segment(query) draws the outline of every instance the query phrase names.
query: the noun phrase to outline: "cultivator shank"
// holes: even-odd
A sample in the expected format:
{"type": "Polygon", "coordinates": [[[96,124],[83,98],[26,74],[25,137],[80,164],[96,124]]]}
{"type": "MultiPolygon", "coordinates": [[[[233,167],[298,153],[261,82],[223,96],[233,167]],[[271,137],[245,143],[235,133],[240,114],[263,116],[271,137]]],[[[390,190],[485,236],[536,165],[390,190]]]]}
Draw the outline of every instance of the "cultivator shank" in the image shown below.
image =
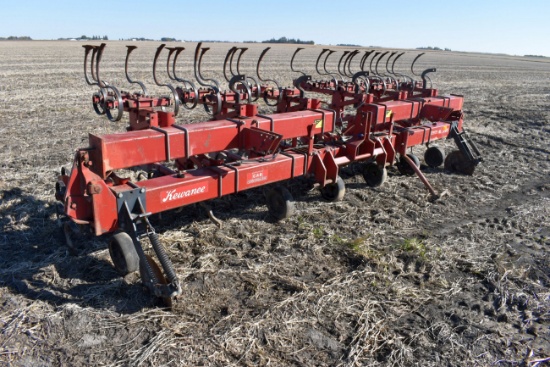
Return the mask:
{"type": "MultiPolygon", "coordinates": [[[[320,188],[323,198],[333,201],[342,199],[346,187],[338,174],[341,168],[352,163],[363,163],[363,175],[369,186],[380,186],[386,178],[386,167],[396,164],[402,173],[418,175],[435,198],[436,193],[419,169],[419,159],[406,151],[418,145],[428,145],[425,160],[430,167],[443,165],[444,152],[431,144],[439,140],[453,138],[459,149],[450,162],[445,161],[445,166],[471,174],[481,160],[479,152],[463,128],[463,97],[456,95],[439,96],[427,75],[436,69],[428,69],[417,75],[413,66],[421,55],[416,57],[411,66],[412,77],[394,71],[396,63],[405,53],[365,51],[359,62],[359,71],[352,71],[352,61],[362,53],[358,50],[345,51],[339,59],[336,72],[327,69],[328,59],[335,51],[324,48],[317,57],[315,69],[321,80],[295,68],[294,62],[302,48],[297,49],[290,61],[291,70],[300,74],[295,80],[293,88],[283,88],[273,79],[262,78],[259,68],[269,49],[262,52],[257,63],[255,77],[241,73],[240,62],[248,48],[232,47],[225,56],[223,73],[228,90],[222,91],[220,82],[202,75],[201,65],[208,48],[199,43],[194,52],[194,81],[178,76],[176,63],[184,48],[159,46],[153,58],[153,78],[156,84],[169,90],[168,96],[150,97],[144,83],[131,78],[128,71],[129,59],[136,46],[128,46],[125,67],[127,81],[139,87],[139,92],[121,91],[100,78],[100,64],[105,45],[85,46],[84,71],[87,83],[99,87],[92,99],[94,111],[118,122],[126,111],[129,122],[126,132],[103,135],[89,134],[89,146],[76,152],[71,173],[59,176],[55,197],[64,204],[64,212],[73,222],[89,225],[96,235],[115,233],[109,247],[116,268],[123,274],[139,269],[145,284],[155,296],[168,299],[182,292],[174,270],[148,219],[150,215],[258,187],[278,183],[302,176],[320,188]],[[203,105],[209,121],[182,125],[175,120],[181,108],[192,109],[203,105]],[[167,50],[166,73],[170,83],[162,83],[157,66],[163,50],[167,50]],[[144,252],[141,241],[145,238],[149,240],[163,270],[144,252]],[[260,98],[275,111],[267,115],[257,113],[260,98]],[[144,170],[140,180],[128,178],[128,170],[144,170]],[[307,98],[313,92],[318,98],[307,98]]],[[[270,215],[282,220],[293,213],[292,198],[284,186],[267,189],[266,197],[270,215]]]]}

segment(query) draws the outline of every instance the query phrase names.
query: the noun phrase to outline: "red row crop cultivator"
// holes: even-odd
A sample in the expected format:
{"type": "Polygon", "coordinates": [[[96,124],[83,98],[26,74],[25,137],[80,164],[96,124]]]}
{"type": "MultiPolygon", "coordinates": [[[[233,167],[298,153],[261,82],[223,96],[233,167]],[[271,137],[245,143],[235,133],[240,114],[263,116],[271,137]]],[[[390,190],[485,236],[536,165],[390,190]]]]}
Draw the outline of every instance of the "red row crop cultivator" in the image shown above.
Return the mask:
{"type": "MultiPolygon", "coordinates": [[[[323,198],[330,201],[342,200],[345,192],[344,182],[338,174],[341,167],[360,161],[367,186],[379,186],[387,179],[386,167],[395,164],[402,174],[417,174],[434,197],[438,196],[419,169],[419,159],[406,150],[419,145],[426,145],[425,162],[430,168],[445,165],[446,169],[470,175],[481,160],[479,152],[463,129],[463,97],[458,95],[439,96],[427,75],[436,69],[428,69],[419,74],[414,73],[415,58],[411,66],[412,76],[394,72],[395,63],[404,53],[371,51],[344,51],[339,60],[337,73],[327,70],[327,60],[335,51],[323,48],[314,67],[323,80],[314,81],[312,76],[296,69],[294,63],[302,48],[297,48],[290,61],[291,70],[298,75],[291,88],[282,88],[274,79],[264,79],[260,73],[261,63],[269,48],[262,52],[257,63],[255,77],[240,73],[240,61],[247,48],[233,47],[227,53],[223,68],[228,90],[223,92],[219,81],[202,76],[201,61],[208,50],[199,43],[194,54],[194,81],[179,77],[176,65],[184,47],[158,47],[153,62],[153,78],[156,84],[169,90],[169,96],[151,97],[144,84],[131,78],[128,72],[128,63],[135,46],[128,46],[125,67],[127,81],[140,87],[139,93],[123,92],[100,78],[100,64],[105,45],[85,47],[84,72],[87,83],[100,88],[93,96],[93,107],[98,114],[105,114],[110,121],[118,121],[127,111],[129,123],[126,132],[98,136],[90,133],[88,147],[76,151],[71,172],[63,171],[56,184],[56,197],[63,205],[64,214],[70,219],[63,226],[69,246],[75,225],[89,226],[96,235],[112,233],[108,248],[115,268],[123,275],[139,270],[144,284],[155,296],[168,300],[182,292],[171,262],[148,219],[149,215],[255,188],[303,176],[320,188],[323,198]],[[204,106],[209,121],[190,124],[176,124],[176,115],[184,109],[192,109],[200,105],[204,106]],[[459,149],[445,157],[443,150],[431,144],[437,140],[453,138],[459,149]],[[165,71],[171,83],[160,83],[158,61],[164,49],[167,54],[165,71]],[[149,239],[163,270],[143,250],[142,241],[149,239]],[[259,98],[276,111],[268,115],[258,114],[259,98]],[[124,177],[124,170],[145,171],[137,180],[124,177]],[[352,61],[361,54],[358,71],[352,71],[352,61]],[[308,93],[318,98],[307,98],[308,93]]],[[[293,211],[292,196],[284,186],[269,185],[265,193],[269,213],[278,220],[289,217],[293,211]]],[[[212,221],[219,222],[209,210],[212,221]]]]}

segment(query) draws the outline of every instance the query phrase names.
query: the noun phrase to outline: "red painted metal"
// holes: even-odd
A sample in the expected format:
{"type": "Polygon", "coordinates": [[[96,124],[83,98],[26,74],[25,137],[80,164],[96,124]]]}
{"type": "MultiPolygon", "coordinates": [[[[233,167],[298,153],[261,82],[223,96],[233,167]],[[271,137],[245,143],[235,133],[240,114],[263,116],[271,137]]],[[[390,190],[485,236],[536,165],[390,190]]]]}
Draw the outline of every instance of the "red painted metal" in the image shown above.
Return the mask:
{"type": "MultiPolygon", "coordinates": [[[[387,53],[375,53],[367,72],[364,67],[371,51],[367,51],[360,62],[361,71],[354,73],[350,69],[352,59],[359,51],[345,52],[338,64],[338,76],[326,70],[327,59],[334,51],[323,49],[317,60],[316,71],[328,79],[318,81],[294,68],[293,61],[300,48],[293,55],[290,64],[292,71],[301,73],[291,88],[281,88],[276,81],[260,78],[259,67],[267,48],[257,61],[256,78],[240,74],[239,63],[247,48],[232,47],[226,55],[223,72],[229,91],[221,91],[220,83],[201,74],[201,60],[208,50],[199,43],[195,51],[194,68],[198,89],[194,82],[177,77],[176,62],[184,47],[168,47],[166,71],[170,80],[176,84],[162,84],[156,76],[157,61],[165,45],[158,46],[153,63],[153,78],[156,85],[170,89],[169,97],[150,97],[143,83],[132,79],[128,74],[128,59],[135,46],[128,46],[125,67],[126,78],[130,83],[139,85],[141,92],[135,93],[121,91],[101,79],[99,65],[105,45],[85,46],[84,71],[86,82],[100,89],[93,96],[93,107],[97,114],[105,114],[110,121],[119,121],[125,111],[130,121],[126,132],[102,135],[89,134],[89,147],[77,150],[69,175],[63,170],[56,184],[56,199],[62,202],[66,216],[76,223],[90,226],[96,236],[122,229],[132,239],[133,249],[124,249],[129,257],[138,256],[143,284],[156,296],[165,299],[181,294],[182,290],[170,260],[148,219],[149,215],[304,176],[314,185],[321,187],[323,198],[340,201],[345,192],[339,172],[342,167],[355,162],[367,162],[370,173],[364,174],[368,184],[380,184],[368,174],[384,176],[385,167],[394,164],[399,156],[399,170],[408,174],[407,163],[435,198],[437,194],[420,170],[406,154],[409,148],[452,137],[470,164],[468,172],[482,160],[479,152],[463,129],[462,95],[439,96],[426,75],[436,69],[427,69],[417,75],[412,67],[421,54],[415,58],[410,71],[423,80],[418,82],[409,76],[394,73],[395,62],[402,54],[396,56],[390,70],[389,61],[397,52],[391,53],[385,65],[386,75],[378,71],[380,61],[387,53]],[[192,109],[201,104],[210,115],[209,121],[190,124],[177,123],[176,117],[181,108],[192,109]],[[157,271],[155,262],[145,254],[140,240],[147,236],[163,270],[157,271]],[[271,114],[259,114],[257,101],[260,97],[276,111],[271,114]],[[308,98],[305,93],[314,93],[317,98],[308,98]],[[324,54],[323,71],[319,66],[324,54]]],[[[286,218],[292,212],[288,190],[268,190],[268,208],[276,219],[286,218]]],[[[128,271],[127,267],[117,255],[111,258],[119,271],[128,271]]],[[[63,226],[68,245],[72,244],[67,222],[63,226]]],[[[116,252],[118,244],[114,240],[109,249],[116,252]]],[[[211,210],[207,210],[211,219],[220,226],[211,210]]],[[[436,153],[431,165],[441,164],[436,153]]]]}
{"type": "MultiPolygon", "coordinates": [[[[146,213],[156,213],[305,175],[322,187],[337,181],[340,168],[353,162],[376,161],[380,166],[393,165],[398,154],[404,156],[408,148],[450,138],[452,124],[461,131],[463,96],[438,96],[438,90],[425,88],[425,82],[406,83],[393,79],[383,85],[374,78],[369,85],[353,82],[313,81],[307,76],[296,80],[294,88],[279,89],[262,85],[247,88],[232,86],[231,91],[220,93],[214,86],[197,89],[176,88],[173,96],[183,104],[188,104],[197,99],[214,112],[211,121],[191,124],[177,124],[174,112],[161,111],[159,107],[174,106],[169,97],[156,98],[121,91],[120,96],[103,102],[108,109],[118,109],[120,103],[129,116],[128,132],[102,135],[89,134],[89,147],[77,151],[70,174],[61,176],[59,180],[66,188],[64,195],[55,195],[64,203],[66,215],[76,222],[90,224],[97,235],[118,229],[117,197],[136,189],[143,190],[146,200],[146,213]],[[121,177],[119,171],[140,166],[157,169],[161,176],[134,182],[121,177]],[[251,96],[261,96],[267,101],[276,101],[276,112],[271,115],[259,115],[257,105],[249,102],[251,96]],[[305,91],[330,96],[329,101],[323,104],[320,99],[305,98],[305,91]],[[171,168],[161,162],[170,162],[171,168]]],[[[95,94],[94,104],[102,104],[101,94],[95,94]]]]}

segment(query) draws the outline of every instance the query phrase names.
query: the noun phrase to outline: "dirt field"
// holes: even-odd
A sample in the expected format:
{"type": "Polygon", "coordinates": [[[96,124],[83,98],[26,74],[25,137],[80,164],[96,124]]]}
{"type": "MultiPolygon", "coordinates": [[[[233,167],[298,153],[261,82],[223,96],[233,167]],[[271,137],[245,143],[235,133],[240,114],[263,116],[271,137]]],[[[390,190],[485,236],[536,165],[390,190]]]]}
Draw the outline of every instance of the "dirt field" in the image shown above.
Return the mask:
{"type": "MultiPolygon", "coordinates": [[[[75,148],[87,146],[87,134],[123,131],[126,123],[113,124],[93,112],[90,100],[95,89],[86,85],[82,73],[83,50],[77,42],[0,42],[0,366],[13,366],[529,366],[550,365],[550,63],[545,59],[453,53],[429,53],[418,64],[418,69],[438,67],[432,81],[441,92],[465,95],[465,125],[485,158],[472,177],[446,173],[443,169],[423,168],[431,184],[447,194],[433,204],[418,178],[401,176],[392,166],[387,183],[376,189],[368,188],[352,165],[341,171],[348,190],[342,203],[325,202],[300,179],[287,184],[296,201],[297,215],[277,224],[268,215],[261,190],[251,190],[211,202],[215,213],[224,222],[221,230],[196,206],[165,214],[154,222],[182,282],[183,292],[171,311],[162,310],[144,293],[138,275],[122,279],[112,267],[105,239],[83,234],[78,254],[72,257],[63,243],[55,213],[54,184],[61,166],[70,167],[75,148]]],[[[267,54],[262,73],[290,86],[292,75],[287,64],[295,47],[277,45],[267,54]]],[[[102,79],[128,90],[123,71],[125,44],[110,41],[105,53],[102,79]]],[[[142,79],[153,93],[167,93],[152,86],[151,65],[156,43],[139,43],[130,68],[135,79],[142,79]]],[[[220,79],[224,54],[231,44],[215,44],[207,55],[203,74],[220,79]]],[[[298,59],[298,67],[312,73],[320,47],[308,47],[298,59]]],[[[191,57],[195,44],[186,44],[179,72],[191,76],[191,57]]],[[[251,72],[262,45],[251,45],[241,69],[251,72]]],[[[205,112],[198,108],[177,118],[180,123],[207,120],[205,112]]],[[[406,73],[412,53],[397,68],[406,73]]],[[[451,140],[445,144],[447,152],[453,149],[451,140]]],[[[270,113],[263,104],[260,112],[270,113]]]]}

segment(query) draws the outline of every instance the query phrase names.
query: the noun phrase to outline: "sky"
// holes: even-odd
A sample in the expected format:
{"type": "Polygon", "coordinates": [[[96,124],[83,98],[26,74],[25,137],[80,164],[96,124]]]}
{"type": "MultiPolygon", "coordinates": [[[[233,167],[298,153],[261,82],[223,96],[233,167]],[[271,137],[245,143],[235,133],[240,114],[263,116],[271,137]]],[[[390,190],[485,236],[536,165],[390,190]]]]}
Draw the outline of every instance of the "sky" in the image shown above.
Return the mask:
{"type": "Polygon", "coordinates": [[[184,40],[259,41],[282,37],[312,40],[317,44],[352,44],[392,48],[440,47],[458,51],[501,53],[516,55],[541,55],[550,57],[550,0],[467,0],[453,1],[395,0],[389,1],[267,0],[259,1],[237,0],[230,1],[214,0],[177,1],[173,0],[154,1],[138,0],[129,1],[25,0],[0,0],[0,37],[17,36],[29,36],[34,39],[52,39],[99,35],[106,35],[112,40],[140,37],[155,39],[170,37],[184,40]]]}

